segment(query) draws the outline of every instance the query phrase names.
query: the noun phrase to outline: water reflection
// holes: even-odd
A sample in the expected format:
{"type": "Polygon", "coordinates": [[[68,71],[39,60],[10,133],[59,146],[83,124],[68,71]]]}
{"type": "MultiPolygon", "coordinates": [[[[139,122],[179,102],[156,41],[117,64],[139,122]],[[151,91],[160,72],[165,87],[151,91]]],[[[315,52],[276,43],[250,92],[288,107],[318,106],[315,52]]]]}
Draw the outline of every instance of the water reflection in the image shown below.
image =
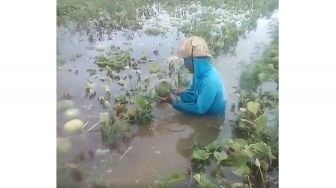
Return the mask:
{"type": "Polygon", "coordinates": [[[185,125],[189,126],[193,130],[192,132],[188,137],[184,138],[183,137],[178,139],[176,147],[178,152],[183,156],[186,158],[190,158],[190,150],[193,145],[196,145],[200,147],[205,146],[216,140],[219,134],[224,122],[224,118],[206,117],[192,117],[182,114],[176,114],[176,115],[172,117],[176,123],[176,126],[172,128],[174,129],[178,131],[178,126],[185,125]]]}

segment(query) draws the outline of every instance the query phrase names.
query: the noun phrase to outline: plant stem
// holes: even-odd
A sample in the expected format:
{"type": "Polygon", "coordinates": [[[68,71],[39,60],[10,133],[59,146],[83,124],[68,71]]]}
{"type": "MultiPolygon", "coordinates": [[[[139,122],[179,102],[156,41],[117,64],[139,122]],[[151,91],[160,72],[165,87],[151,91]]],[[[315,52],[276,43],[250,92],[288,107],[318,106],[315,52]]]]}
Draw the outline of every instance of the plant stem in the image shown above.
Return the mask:
{"type": "Polygon", "coordinates": [[[87,132],[89,132],[95,127],[98,125],[99,125],[99,121],[96,123],[89,129],[88,130],[87,132]]]}
{"type": "Polygon", "coordinates": [[[253,188],[251,186],[250,178],[248,174],[247,178],[248,177],[249,188],[253,188]]]}
{"type": "Polygon", "coordinates": [[[89,121],[88,121],[82,126],[82,130],[83,129],[88,125],[89,121]]]}
{"type": "Polygon", "coordinates": [[[264,179],[263,174],[260,167],[258,167],[260,172],[263,184],[265,183],[265,180],[264,179]]]}

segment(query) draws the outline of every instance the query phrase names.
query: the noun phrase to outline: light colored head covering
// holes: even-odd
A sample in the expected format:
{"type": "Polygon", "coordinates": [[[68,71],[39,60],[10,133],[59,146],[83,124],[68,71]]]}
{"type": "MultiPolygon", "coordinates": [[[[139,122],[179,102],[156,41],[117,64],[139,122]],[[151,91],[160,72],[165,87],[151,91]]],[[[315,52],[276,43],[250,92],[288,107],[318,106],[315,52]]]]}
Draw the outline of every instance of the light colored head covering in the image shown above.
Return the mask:
{"type": "Polygon", "coordinates": [[[193,56],[195,57],[199,57],[204,56],[211,57],[210,50],[209,52],[208,46],[206,42],[203,38],[195,36],[194,36],[187,38],[182,44],[180,47],[180,48],[177,53],[179,57],[184,58],[191,57],[192,55],[192,47],[193,49],[193,56]]]}

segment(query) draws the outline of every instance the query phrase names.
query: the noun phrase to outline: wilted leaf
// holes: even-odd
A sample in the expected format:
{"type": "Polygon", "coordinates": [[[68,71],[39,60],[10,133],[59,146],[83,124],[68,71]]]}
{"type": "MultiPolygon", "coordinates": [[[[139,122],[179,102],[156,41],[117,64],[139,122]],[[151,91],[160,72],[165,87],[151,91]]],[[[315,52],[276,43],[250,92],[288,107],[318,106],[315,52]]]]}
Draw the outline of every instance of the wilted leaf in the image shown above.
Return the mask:
{"type": "Polygon", "coordinates": [[[220,152],[215,151],[214,154],[214,156],[217,160],[218,164],[222,161],[228,158],[228,156],[224,151],[220,152]]]}
{"type": "Polygon", "coordinates": [[[215,188],[216,186],[209,180],[205,174],[195,174],[193,177],[195,181],[199,184],[199,187],[204,188],[215,188]]]}
{"type": "Polygon", "coordinates": [[[209,158],[209,154],[204,150],[195,150],[197,151],[193,151],[193,158],[196,159],[203,160],[207,160],[209,158]]]}
{"type": "Polygon", "coordinates": [[[193,176],[193,177],[195,181],[199,184],[201,181],[201,175],[198,173],[193,176]]]}
{"type": "Polygon", "coordinates": [[[256,115],[258,113],[260,106],[261,105],[257,102],[256,102],[251,101],[247,103],[247,109],[251,112],[256,115]]]}
{"type": "Polygon", "coordinates": [[[255,164],[259,169],[260,167],[260,162],[258,158],[256,158],[255,164]]]}

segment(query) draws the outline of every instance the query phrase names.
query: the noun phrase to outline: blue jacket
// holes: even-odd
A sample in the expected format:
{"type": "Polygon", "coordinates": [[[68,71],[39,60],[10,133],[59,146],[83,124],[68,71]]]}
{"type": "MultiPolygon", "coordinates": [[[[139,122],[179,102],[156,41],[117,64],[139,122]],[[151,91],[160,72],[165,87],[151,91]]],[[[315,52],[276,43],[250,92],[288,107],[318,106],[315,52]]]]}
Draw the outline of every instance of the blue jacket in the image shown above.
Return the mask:
{"type": "Polygon", "coordinates": [[[194,71],[193,80],[191,86],[185,91],[180,94],[180,100],[174,100],[172,105],[176,110],[190,114],[195,115],[203,115],[220,116],[224,115],[226,106],[227,98],[225,87],[220,75],[210,61],[210,58],[204,57],[198,57],[194,59],[194,71]]]}

